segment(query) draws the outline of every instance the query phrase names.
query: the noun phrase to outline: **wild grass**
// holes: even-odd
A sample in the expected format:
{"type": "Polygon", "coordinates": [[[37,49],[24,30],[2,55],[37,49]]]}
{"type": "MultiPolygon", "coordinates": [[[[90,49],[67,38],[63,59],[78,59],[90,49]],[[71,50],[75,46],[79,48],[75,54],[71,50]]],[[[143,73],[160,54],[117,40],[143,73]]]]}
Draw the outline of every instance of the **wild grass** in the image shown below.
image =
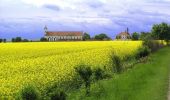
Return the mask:
{"type": "Polygon", "coordinates": [[[134,68],[127,71],[121,74],[119,74],[115,75],[112,79],[106,80],[102,80],[92,84],[91,88],[91,92],[90,96],[83,95],[85,91],[84,88],[74,91],[70,92],[68,98],[70,100],[167,100],[168,82],[169,73],[170,67],[170,47],[166,47],[151,55],[150,58],[151,60],[144,63],[137,64],[134,68]]]}

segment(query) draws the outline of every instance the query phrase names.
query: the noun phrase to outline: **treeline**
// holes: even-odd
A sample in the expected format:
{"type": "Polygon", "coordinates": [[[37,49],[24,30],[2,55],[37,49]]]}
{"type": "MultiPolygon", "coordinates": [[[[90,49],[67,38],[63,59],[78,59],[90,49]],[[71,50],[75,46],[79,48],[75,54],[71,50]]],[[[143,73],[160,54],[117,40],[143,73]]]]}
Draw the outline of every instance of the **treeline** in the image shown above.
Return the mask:
{"type": "Polygon", "coordinates": [[[2,42],[6,43],[6,39],[1,39],[0,37],[0,43],[2,43],[2,42]]]}
{"type": "Polygon", "coordinates": [[[83,39],[84,41],[89,40],[100,40],[98,41],[107,40],[112,40],[111,37],[110,37],[106,34],[104,33],[98,34],[93,37],[90,36],[90,34],[86,33],[83,34],[83,39]]]}
{"type": "Polygon", "coordinates": [[[169,43],[170,37],[170,24],[164,23],[164,22],[160,24],[154,24],[152,27],[151,32],[143,32],[139,33],[135,32],[133,33],[131,38],[133,39],[131,40],[146,40],[150,39],[155,40],[164,40],[168,43],[169,43]]]}
{"type": "Polygon", "coordinates": [[[29,42],[29,40],[27,39],[23,39],[20,37],[15,37],[17,38],[13,38],[12,37],[11,42],[29,42]]]}

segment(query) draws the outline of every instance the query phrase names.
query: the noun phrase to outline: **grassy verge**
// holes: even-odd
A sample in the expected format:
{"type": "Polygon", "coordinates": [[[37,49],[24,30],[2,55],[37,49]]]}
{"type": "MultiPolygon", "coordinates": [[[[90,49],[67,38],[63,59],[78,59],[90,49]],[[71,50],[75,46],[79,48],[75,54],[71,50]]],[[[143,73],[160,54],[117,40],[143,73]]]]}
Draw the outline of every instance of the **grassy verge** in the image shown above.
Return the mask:
{"type": "Polygon", "coordinates": [[[86,96],[84,88],[82,88],[78,90],[72,91],[72,92],[68,94],[68,100],[166,100],[167,98],[168,85],[168,81],[170,65],[170,48],[166,47],[158,51],[150,56],[151,60],[145,63],[136,64],[134,68],[119,75],[115,75],[112,79],[106,80],[102,80],[94,84],[92,84],[91,92],[90,96],[86,96]]]}

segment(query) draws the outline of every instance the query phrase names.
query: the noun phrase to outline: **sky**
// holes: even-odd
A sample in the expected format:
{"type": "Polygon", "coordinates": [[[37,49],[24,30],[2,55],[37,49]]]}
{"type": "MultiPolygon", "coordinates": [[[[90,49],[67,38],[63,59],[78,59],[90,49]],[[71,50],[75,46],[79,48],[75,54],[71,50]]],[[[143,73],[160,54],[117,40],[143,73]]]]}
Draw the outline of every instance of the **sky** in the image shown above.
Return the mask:
{"type": "Polygon", "coordinates": [[[151,30],[153,24],[157,24],[163,22],[170,23],[170,0],[0,0],[0,38],[5,38],[10,39],[18,36],[29,39],[38,39],[44,36],[44,26],[46,25],[49,31],[81,31],[86,32],[93,36],[100,33],[105,33],[111,37],[114,38],[117,33],[124,31],[128,26],[130,33],[137,32],[147,32],[151,30]]]}

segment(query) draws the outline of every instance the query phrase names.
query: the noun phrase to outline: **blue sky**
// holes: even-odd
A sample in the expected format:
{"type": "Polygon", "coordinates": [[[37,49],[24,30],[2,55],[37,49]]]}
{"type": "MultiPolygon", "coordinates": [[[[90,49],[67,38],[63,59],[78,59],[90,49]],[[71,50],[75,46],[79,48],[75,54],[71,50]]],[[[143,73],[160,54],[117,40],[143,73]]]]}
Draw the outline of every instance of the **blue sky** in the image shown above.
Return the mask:
{"type": "Polygon", "coordinates": [[[122,31],[123,31],[128,27],[131,33],[132,32],[150,31],[153,24],[162,23],[160,22],[165,22],[170,23],[170,0],[0,0],[0,38],[7,38],[9,39],[13,37],[20,36],[24,38],[33,39],[38,39],[44,35],[44,31],[43,29],[46,24],[48,29],[52,31],[84,31],[90,33],[92,36],[99,33],[106,33],[113,38],[117,34],[122,31]]]}

